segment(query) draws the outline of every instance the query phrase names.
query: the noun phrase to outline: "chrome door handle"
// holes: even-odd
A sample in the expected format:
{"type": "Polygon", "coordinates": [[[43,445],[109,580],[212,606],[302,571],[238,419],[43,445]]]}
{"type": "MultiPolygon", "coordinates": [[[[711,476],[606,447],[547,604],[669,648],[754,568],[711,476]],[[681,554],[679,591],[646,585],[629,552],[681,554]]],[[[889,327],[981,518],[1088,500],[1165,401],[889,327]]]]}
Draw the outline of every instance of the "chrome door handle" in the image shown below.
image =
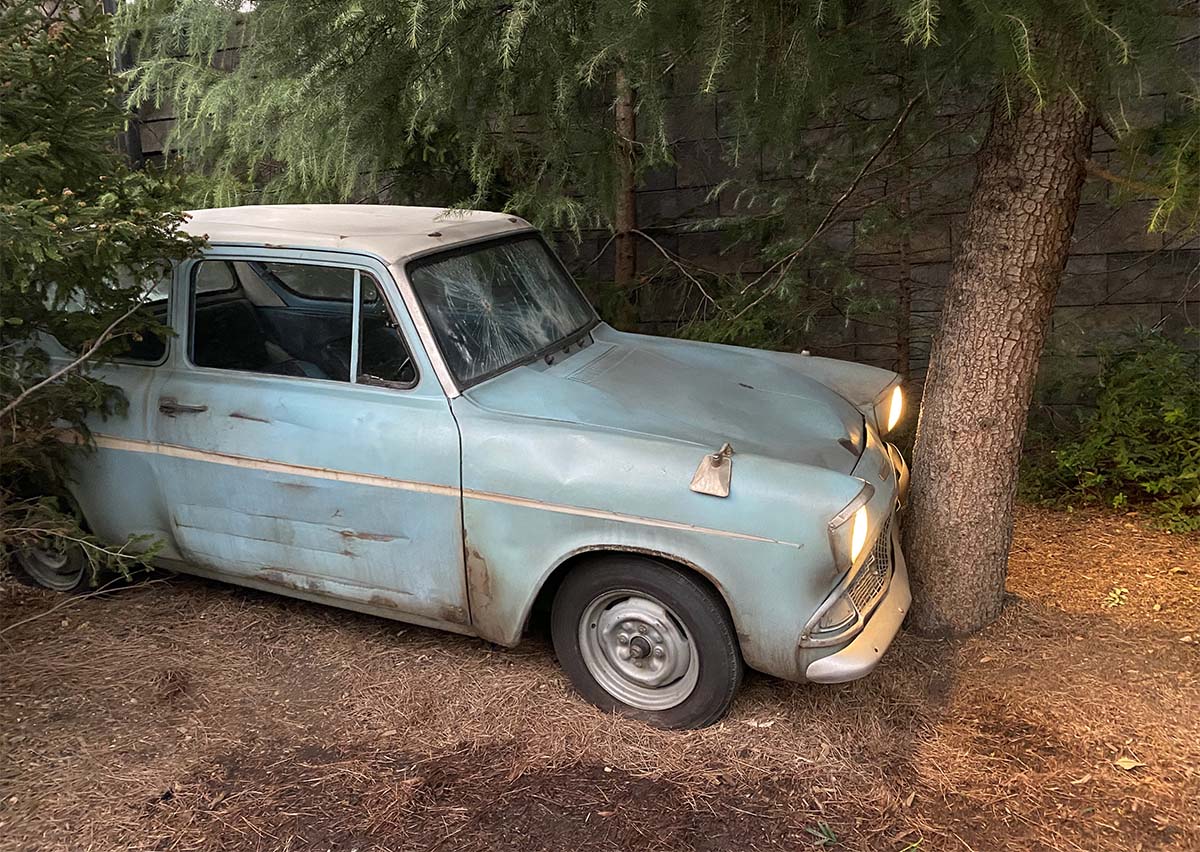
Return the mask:
{"type": "Polygon", "coordinates": [[[175,397],[164,397],[159,400],[158,410],[162,413],[168,416],[174,416],[183,413],[199,413],[207,411],[207,406],[194,404],[180,403],[175,397]]]}

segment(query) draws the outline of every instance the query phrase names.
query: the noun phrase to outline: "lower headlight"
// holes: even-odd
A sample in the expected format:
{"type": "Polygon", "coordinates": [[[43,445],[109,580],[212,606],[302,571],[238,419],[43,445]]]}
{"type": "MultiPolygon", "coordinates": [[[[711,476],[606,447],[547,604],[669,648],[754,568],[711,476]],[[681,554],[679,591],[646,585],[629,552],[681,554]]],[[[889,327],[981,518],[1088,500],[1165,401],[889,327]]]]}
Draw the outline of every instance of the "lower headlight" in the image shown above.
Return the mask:
{"type": "Polygon", "coordinates": [[[834,600],[818,621],[814,632],[821,633],[835,633],[846,629],[851,626],[857,621],[858,615],[856,608],[847,596],[843,595],[834,600]]]}
{"type": "Polygon", "coordinates": [[[867,538],[868,519],[866,505],[857,509],[854,515],[852,525],[850,554],[851,562],[856,561],[864,546],[867,538]]]}
{"type": "Polygon", "coordinates": [[[903,393],[901,388],[898,384],[893,389],[888,402],[885,432],[890,432],[899,422],[903,412],[903,393]]]}

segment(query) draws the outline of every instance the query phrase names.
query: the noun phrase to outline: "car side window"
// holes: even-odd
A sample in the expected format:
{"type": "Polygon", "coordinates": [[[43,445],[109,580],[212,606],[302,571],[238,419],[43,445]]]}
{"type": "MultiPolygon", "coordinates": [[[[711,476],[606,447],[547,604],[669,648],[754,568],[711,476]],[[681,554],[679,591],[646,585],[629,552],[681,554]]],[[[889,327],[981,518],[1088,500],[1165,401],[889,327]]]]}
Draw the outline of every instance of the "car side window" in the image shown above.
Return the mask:
{"type": "MultiPolygon", "coordinates": [[[[274,263],[261,265],[269,268],[263,271],[272,277],[273,281],[290,293],[306,299],[339,301],[344,300],[344,289],[347,282],[352,280],[353,270],[343,268],[331,270],[339,274],[329,274],[330,268],[306,264],[274,263]]],[[[369,304],[379,301],[378,291],[369,275],[362,278],[362,302],[369,304]]]]}
{"type": "MultiPolygon", "coordinates": [[[[167,343],[164,335],[151,331],[142,331],[136,335],[128,335],[125,339],[125,349],[114,356],[120,360],[156,364],[162,361],[166,355],[167,343]]],[[[144,304],[138,309],[139,314],[143,314],[163,326],[169,326],[170,320],[168,309],[171,278],[169,273],[147,288],[144,304]]]]}
{"type": "Polygon", "coordinates": [[[374,287],[369,292],[364,278],[360,308],[360,340],[357,382],[403,388],[415,387],[418,376],[411,354],[400,329],[374,287]]]}
{"type": "Polygon", "coordinates": [[[367,274],[358,272],[360,303],[354,305],[356,270],[341,267],[261,261],[207,260],[195,265],[191,285],[190,360],[198,366],[238,371],[350,382],[353,373],[357,382],[411,386],[417,375],[407,347],[379,294],[377,283],[367,274]],[[305,283],[304,293],[289,285],[302,278],[305,283]],[[359,330],[355,334],[354,317],[359,316],[359,330]]]}

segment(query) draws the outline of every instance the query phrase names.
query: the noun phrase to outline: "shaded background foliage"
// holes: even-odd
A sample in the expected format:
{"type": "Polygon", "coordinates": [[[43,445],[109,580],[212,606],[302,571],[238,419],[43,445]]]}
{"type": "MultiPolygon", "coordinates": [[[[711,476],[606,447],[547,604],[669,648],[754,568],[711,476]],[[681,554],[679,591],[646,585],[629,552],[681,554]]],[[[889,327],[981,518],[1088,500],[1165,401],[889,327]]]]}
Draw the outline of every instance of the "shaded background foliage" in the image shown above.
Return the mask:
{"type": "Polygon", "coordinates": [[[1025,461],[1024,490],[1033,499],[1105,504],[1122,510],[1149,503],[1164,526],[1180,531],[1200,529],[1200,347],[1184,347],[1156,332],[1142,329],[1120,345],[1110,344],[1103,354],[1092,405],[1084,409],[1076,421],[1056,426],[1044,420],[1037,423],[1031,434],[1025,461]]]}
{"type": "Polygon", "coordinates": [[[681,105],[722,111],[720,158],[727,172],[701,208],[721,199],[721,216],[681,215],[658,236],[717,231],[722,254],[746,263],[692,264],[666,240],[639,236],[642,276],[613,288],[611,274],[581,255],[578,265],[608,316],[621,326],[636,326],[665,292],[678,307],[677,334],[788,350],[802,347],[818,315],[891,316],[903,298],[873,291],[841,234],[854,220],[856,241],[896,249],[912,239],[951,193],[964,197],[990,98],[1031,92],[1040,99],[1063,89],[1099,103],[1102,120],[1120,146],[1107,160],[1124,193],[1155,197],[1149,226],[1177,232],[1196,223],[1196,84],[1186,62],[1187,17],[1197,4],[1011,0],[999,4],[907,2],[720,3],[703,0],[510,3],[336,2],[265,0],[250,7],[233,0],[143,0],[122,8],[121,26],[137,48],[131,97],[147,111],[168,108],[176,123],[165,145],[210,179],[196,202],[382,200],[504,209],[576,240],[588,230],[616,228],[621,161],[630,158],[636,187],[651,184],[675,159],[681,105]],[[1150,77],[1176,93],[1162,119],[1145,128],[1126,120],[1150,77]],[[620,78],[635,97],[636,137],[624,141],[614,123],[620,78]],[[930,156],[950,145],[958,156],[930,156]],[[1053,35],[1071,33],[1065,47],[1053,35]]]}

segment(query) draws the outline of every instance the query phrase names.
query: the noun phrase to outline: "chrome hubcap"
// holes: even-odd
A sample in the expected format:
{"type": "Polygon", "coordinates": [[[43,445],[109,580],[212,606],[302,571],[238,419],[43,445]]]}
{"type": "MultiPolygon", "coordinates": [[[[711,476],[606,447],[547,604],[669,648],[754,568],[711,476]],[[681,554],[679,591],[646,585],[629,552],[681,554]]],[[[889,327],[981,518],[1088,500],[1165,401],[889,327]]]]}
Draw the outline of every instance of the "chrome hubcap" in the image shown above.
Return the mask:
{"type": "Polygon", "coordinates": [[[632,590],[616,590],[599,595],[585,609],[579,628],[580,646],[584,662],[592,676],[613,697],[632,707],[648,710],[665,710],[682,703],[695,688],[699,670],[699,660],[695,644],[672,611],[654,597],[632,590]]]}
{"type": "Polygon", "coordinates": [[[83,570],[82,565],[74,566],[70,565],[70,551],[66,549],[33,546],[19,552],[18,557],[22,565],[34,580],[44,586],[54,590],[70,590],[80,582],[83,570]]]}

